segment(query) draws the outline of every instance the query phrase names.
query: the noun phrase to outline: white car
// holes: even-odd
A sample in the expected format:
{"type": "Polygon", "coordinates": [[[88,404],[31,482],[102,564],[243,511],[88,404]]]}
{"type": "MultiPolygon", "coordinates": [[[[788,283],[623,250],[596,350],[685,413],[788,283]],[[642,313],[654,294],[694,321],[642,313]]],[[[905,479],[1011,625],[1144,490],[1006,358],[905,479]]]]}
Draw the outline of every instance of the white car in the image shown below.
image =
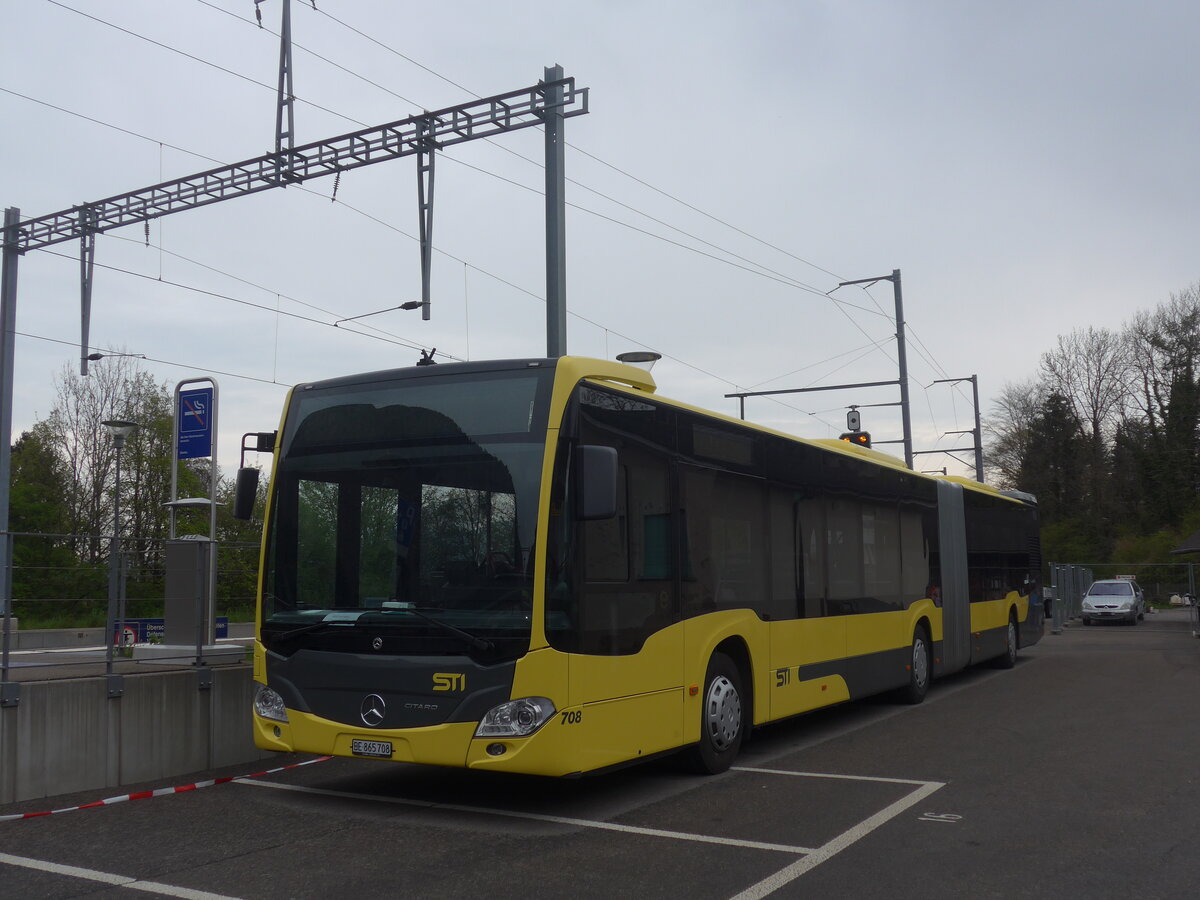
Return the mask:
{"type": "Polygon", "coordinates": [[[1094,581],[1082,599],[1081,619],[1084,625],[1091,625],[1093,621],[1114,620],[1136,625],[1139,620],[1144,618],[1145,604],[1143,591],[1134,581],[1124,579],[1094,581]]]}

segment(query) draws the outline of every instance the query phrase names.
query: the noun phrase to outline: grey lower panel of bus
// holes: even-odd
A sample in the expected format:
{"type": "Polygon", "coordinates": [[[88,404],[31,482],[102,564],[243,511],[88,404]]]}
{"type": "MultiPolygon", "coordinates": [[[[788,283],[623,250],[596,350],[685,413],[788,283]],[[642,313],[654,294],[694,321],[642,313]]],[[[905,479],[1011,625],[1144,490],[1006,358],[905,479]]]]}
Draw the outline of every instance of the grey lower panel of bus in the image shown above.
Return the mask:
{"type": "Polygon", "coordinates": [[[805,681],[836,675],[842,677],[846,684],[851,698],[858,699],[905,686],[909,681],[910,647],[905,647],[821,663],[799,666],[797,670],[798,680],[805,681]]]}
{"type": "Polygon", "coordinates": [[[267,653],[267,684],[282,696],[287,707],[357,728],[399,729],[435,725],[450,722],[479,721],[489,709],[510,699],[516,662],[481,666],[464,656],[426,657],[416,660],[393,656],[370,656],[352,653],[301,650],[289,657],[267,653]],[[371,715],[365,702],[372,694],[383,700],[382,718],[371,715]]]}
{"type": "Polygon", "coordinates": [[[938,494],[940,583],[943,614],[943,638],[940,655],[941,663],[934,666],[935,675],[943,675],[965,668],[971,661],[970,607],[963,493],[963,486],[950,482],[938,481],[938,494]]]}
{"type": "MultiPolygon", "coordinates": [[[[858,699],[906,686],[909,681],[909,666],[912,648],[907,647],[797,667],[797,678],[802,681],[840,675],[845,681],[851,698],[858,699]]],[[[1007,627],[982,631],[973,642],[966,642],[967,661],[950,670],[944,666],[945,641],[934,641],[931,649],[934,660],[941,659],[942,663],[934,663],[937,674],[944,674],[964,668],[967,664],[1003,655],[1006,647],[1007,627]]]]}
{"type": "Polygon", "coordinates": [[[1007,634],[1008,630],[1007,625],[1001,627],[985,630],[973,637],[973,662],[1003,656],[1007,649],[1007,634]]]}

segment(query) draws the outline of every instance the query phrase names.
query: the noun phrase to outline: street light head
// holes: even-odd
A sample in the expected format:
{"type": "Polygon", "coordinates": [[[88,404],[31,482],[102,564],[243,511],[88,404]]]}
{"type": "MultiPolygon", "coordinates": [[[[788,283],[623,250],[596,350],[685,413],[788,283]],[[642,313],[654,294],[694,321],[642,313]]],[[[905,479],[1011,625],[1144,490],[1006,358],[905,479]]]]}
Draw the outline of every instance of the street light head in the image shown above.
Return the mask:
{"type": "Polygon", "coordinates": [[[139,427],[138,423],[122,420],[107,420],[102,423],[109,432],[118,447],[122,446],[127,438],[139,427]]]}
{"type": "Polygon", "coordinates": [[[421,308],[424,304],[420,301],[408,301],[402,304],[398,307],[403,310],[409,311],[421,308]]]}
{"type": "Polygon", "coordinates": [[[86,359],[90,361],[98,361],[105,358],[116,357],[128,357],[144,359],[146,358],[144,354],[136,353],[111,353],[95,352],[88,355],[86,359]]]}
{"type": "Polygon", "coordinates": [[[628,351],[616,355],[616,360],[625,364],[632,365],[650,372],[657,361],[662,358],[662,354],[652,351],[628,351]]]}

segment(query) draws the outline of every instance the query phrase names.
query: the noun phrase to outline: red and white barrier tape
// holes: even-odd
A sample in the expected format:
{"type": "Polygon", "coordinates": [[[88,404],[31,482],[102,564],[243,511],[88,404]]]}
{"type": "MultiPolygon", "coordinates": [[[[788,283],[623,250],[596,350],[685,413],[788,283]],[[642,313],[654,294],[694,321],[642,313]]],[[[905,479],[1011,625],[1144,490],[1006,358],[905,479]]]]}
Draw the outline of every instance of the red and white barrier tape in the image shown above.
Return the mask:
{"type": "Polygon", "coordinates": [[[128,801],[145,799],[188,792],[216,785],[237,781],[258,778],[328,760],[331,756],[323,756],[302,762],[239,776],[226,776],[185,785],[131,793],[76,806],[46,811],[20,814],[0,815],[0,822],[36,818],[61,813],[104,807],[128,801]]]}

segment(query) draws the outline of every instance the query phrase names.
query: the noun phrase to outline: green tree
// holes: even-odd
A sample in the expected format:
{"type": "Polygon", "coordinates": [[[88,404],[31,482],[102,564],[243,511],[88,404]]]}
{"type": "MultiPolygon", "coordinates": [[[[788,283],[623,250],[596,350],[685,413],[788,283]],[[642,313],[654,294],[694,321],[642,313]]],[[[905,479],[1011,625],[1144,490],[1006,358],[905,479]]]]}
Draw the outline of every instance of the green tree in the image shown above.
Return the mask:
{"type": "Polygon", "coordinates": [[[234,483],[222,478],[218,484],[216,536],[218,545],[217,615],[229,615],[233,620],[253,616],[253,608],[256,601],[260,551],[268,482],[260,477],[252,519],[245,521],[233,518],[234,483]]]}
{"type": "Polygon", "coordinates": [[[1083,471],[1089,442],[1067,398],[1058,393],[1052,393],[1043,400],[1030,424],[1029,438],[1020,466],[1017,488],[1037,495],[1043,518],[1051,520],[1069,517],[1078,512],[1083,478],[1083,471]]]}
{"type": "MultiPolygon", "coordinates": [[[[133,358],[115,355],[95,366],[85,378],[66,366],[55,379],[56,401],[49,415],[21,438],[15,451],[12,484],[14,502],[13,529],[48,534],[71,534],[72,539],[28,538],[15,551],[33,581],[13,580],[17,598],[94,599],[106,597],[107,569],[114,515],[116,453],[113,440],[102,423],[110,418],[136,422],[139,427],[126,441],[121,460],[121,530],[132,614],[160,611],[163,594],[162,542],[169,533],[169,514],[164,504],[170,497],[173,433],[172,393],[139,367],[133,358]]],[[[198,465],[180,465],[178,472],[180,497],[207,495],[207,460],[198,465]]],[[[78,606],[77,616],[88,611],[78,606]]]]}
{"type": "Polygon", "coordinates": [[[1045,391],[1035,378],[1024,381],[1006,383],[993,404],[993,411],[984,428],[988,436],[986,459],[989,475],[993,482],[1004,488],[1018,488],[1022,478],[1022,470],[1029,453],[1034,423],[1039,414],[1045,391]]]}
{"type": "MultiPolygon", "coordinates": [[[[38,424],[20,436],[11,450],[10,530],[18,535],[14,540],[13,595],[30,601],[67,600],[86,595],[89,579],[80,580],[68,536],[69,511],[64,499],[69,488],[66,469],[52,448],[52,440],[43,424],[38,424]]],[[[33,609],[24,603],[18,614],[26,614],[33,609]]]]}
{"type": "Polygon", "coordinates": [[[1200,414],[1197,374],[1200,369],[1200,286],[1194,286],[1175,296],[1152,312],[1137,315],[1127,333],[1134,376],[1132,395],[1140,427],[1127,429],[1128,437],[1136,436],[1124,461],[1134,461],[1146,504],[1141,511],[1144,525],[1150,516],[1157,518],[1157,526],[1176,526],[1197,504],[1197,491],[1200,486],[1200,414]]]}

